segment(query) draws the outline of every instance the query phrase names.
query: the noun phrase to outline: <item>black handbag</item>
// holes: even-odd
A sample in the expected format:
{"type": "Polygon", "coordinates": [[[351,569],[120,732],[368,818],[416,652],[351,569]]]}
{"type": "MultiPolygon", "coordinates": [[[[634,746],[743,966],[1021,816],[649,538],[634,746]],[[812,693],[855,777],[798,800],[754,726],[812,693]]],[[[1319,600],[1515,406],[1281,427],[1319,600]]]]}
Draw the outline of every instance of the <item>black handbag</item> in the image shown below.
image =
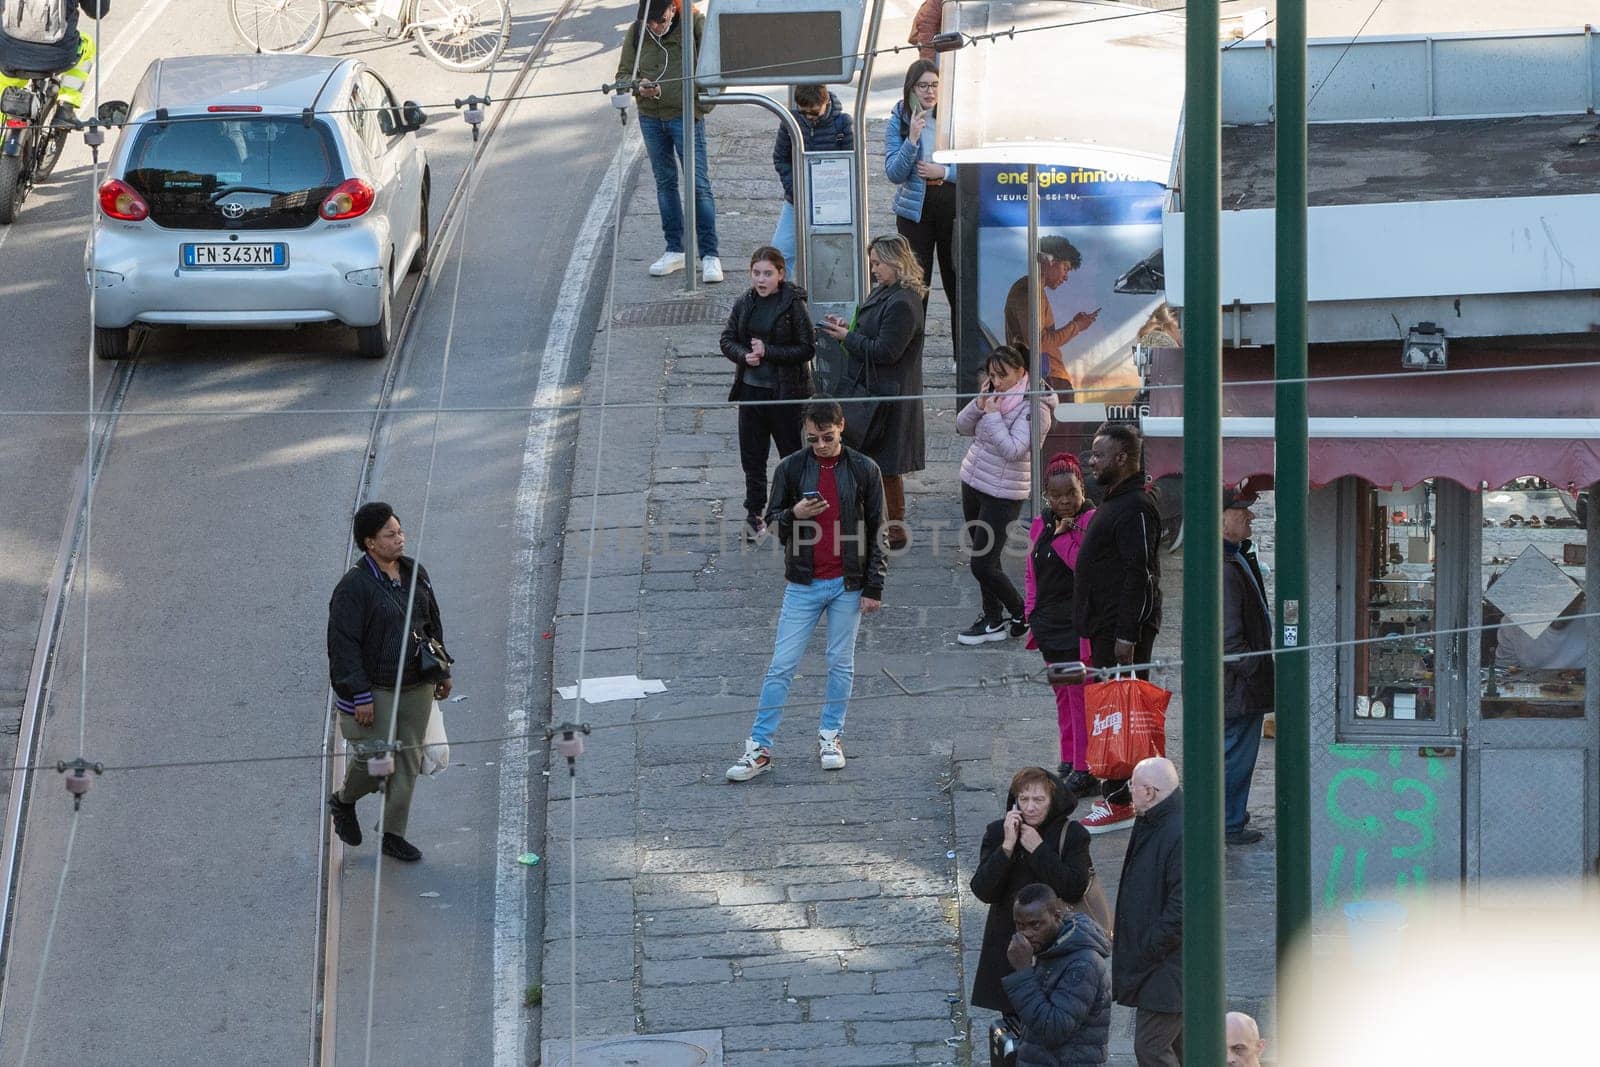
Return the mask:
{"type": "MultiPolygon", "coordinates": [[[[858,451],[866,451],[869,442],[875,441],[880,431],[885,401],[873,390],[871,360],[863,360],[860,374],[852,378],[842,372],[834,391],[835,398],[841,400],[845,419],[843,441],[849,447],[858,451]]],[[[852,357],[846,348],[844,352],[847,364],[852,357]]]]}
{"type": "Polygon", "coordinates": [[[1020,1034],[1010,1017],[1003,1017],[990,1027],[989,1036],[990,1063],[991,1067],[1015,1067],[1017,1060],[1017,1046],[1020,1034]]]}
{"type": "MultiPolygon", "coordinates": [[[[418,675],[424,681],[439,683],[451,677],[451,668],[455,662],[440,640],[413,629],[410,636],[413,648],[412,657],[416,663],[418,675]]],[[[406,612],[406,605],[395,595],[389,585],[380,580],[380,584],[393,603],[406,612]]],[[[431,586],[424,585],[431,597],[431,586]]],[[[414,580],[421,581],[420,575],[414,580]]]]}

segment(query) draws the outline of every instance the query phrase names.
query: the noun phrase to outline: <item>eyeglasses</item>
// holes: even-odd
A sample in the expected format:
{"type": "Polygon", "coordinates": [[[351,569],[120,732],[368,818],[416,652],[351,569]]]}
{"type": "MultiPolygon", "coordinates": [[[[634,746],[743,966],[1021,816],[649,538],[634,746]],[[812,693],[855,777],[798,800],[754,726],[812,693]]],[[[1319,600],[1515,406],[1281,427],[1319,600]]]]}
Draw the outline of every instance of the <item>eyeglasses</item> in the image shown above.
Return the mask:
{"type": "Polygon", "coordinates": [[[815,445],[819,443],[826,444],[831,444],[839,440],[839,435],[836,433],[825,433],[820,435],[806,434],[804,439],[807,444],[815,445]]]}
{"type": "Polygon", "coordinates": [[[937,90],[939,86],[938,81],[929,82],[923,81],[914,84],[914,89],[920,92],[924,92],[937,90]]]}

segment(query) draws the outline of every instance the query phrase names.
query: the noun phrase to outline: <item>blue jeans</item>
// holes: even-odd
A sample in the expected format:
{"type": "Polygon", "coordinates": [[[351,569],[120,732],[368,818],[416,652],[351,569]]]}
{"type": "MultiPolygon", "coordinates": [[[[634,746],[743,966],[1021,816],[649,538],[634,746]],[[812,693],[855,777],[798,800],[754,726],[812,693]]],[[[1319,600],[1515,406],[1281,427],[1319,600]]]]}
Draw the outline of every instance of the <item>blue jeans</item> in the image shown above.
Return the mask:
{"type": "Polygon", "coordinates": [[[1229,834],[1244,829],[1251,782],[1261,740],[1263,715],[1246,715],[1224,720],[1223,746],[1225,789],[1225,829],[1229,834]]]}
{"type": "Polygon", "coordinates": [[[792,680],[811,635],[826,614],[828,681],[819,730],[842,730],[853,682],[855,645],[861,614],[861,590],[846,590],[843,578],[814,581],[809,585],[787,583],[778,622],[774,653],[761,690],[759,706],[750,737],[760,745],[770,747],[781,720],[792,680]]]}
{"type": "MultiPolygon", "coordinates": [[[[640,128],[654,176],[663,232],[668,252],[684,252],[683,235],[683,213],[680,201],[678,175],[684,148],[681,117],[666,120],[640,115],[640,128]]],[[[696,162],[695,184],[696,194],[696,221],[698,254],[702,257],[719,255],[715,219],[715,207],[709,179],[704,120],[694,122],[696,162]]]]}
{"type": "Polygon", "coordinates": [[[782,253],[788,265],[788,274],[793,277],[797,243],[796,234],[794,204],[786,199],[782,205],[771,243],[776,248],[782,253]]]}

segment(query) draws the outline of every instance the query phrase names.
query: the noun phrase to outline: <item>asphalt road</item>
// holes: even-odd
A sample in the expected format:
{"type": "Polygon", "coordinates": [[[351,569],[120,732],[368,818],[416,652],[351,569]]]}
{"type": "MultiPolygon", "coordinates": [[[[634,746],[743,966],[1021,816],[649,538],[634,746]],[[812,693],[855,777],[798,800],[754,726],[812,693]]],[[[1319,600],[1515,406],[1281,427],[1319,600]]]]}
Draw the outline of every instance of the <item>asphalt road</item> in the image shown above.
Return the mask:
{"type": "MultiPolygon", "coordinates": [[[[384,367],[358,358],[344,330],[249,334],[163,331],[147,338],[95,497],[91,553],[71,600],[49,699],[42,757],[77,756],[81,693],[87,757],[110,765],[319,752],[323,738],[326,597],[344,567],[348,521],[384,367]],[[83,575],[88,574],[87,676],[82,674],[83,575]],[[300,408],[349,410],[339,415],[295,415],[300,408]]],[[[403,355],[394,399],[401,409],[381,438],[372,496],[394,502],[440,593],[463,701],[449,705],[451,733],[459,739],[507,734],[506,722],[543,721],[548,699],[538,638],[554,592],[512,564],[544,561],[564,516],[563,485],[544,470],[570,428],[556,421],[536,428],[551,448],[528,457],[529,414],[443,415],[435,440],[434,406],[520,404],[581,374],[545,344],[572,248],[622,134],[599,94],[513,106],[486,154],[478,193],[458,212],[456,246],[439,262],[403,355]]],[[[85,800],[33,1026],[29,1063],[302,1062],[311,1043],[318,833],[324,804],[316,759],[106,774],[85,800]]],[[[522,899],[507,881],[529,813],[501,800],[524,795],[542,826],[542,778],[528,791],[526,747],[498,745],[461,746],[447,775],[418,785],[410,836],[427,854],[419,866],[383,868],[371,1052],[392,1062],[518,1062],[528,1016],[494,1011],[521,974],[522,899]]],[[[81,262],[90,184],[85,148],[75,142],[56,176],[0,235],[3,410],[77,410],[110,378],[110,365],[90,368],[81,262]]],[[[14,718],[85,439],[83,418],[5,414],[0,421],[0,699],[14,718]]],[[[71,805],[52,773],[36,782],[0,1014],[0,1064],[18,1062],[65,850],[71,805]]],[[[184,0],[122,4],[103,30],[104,96],[125,96],[156,56],[240,50],[219,11],[184,0]]],[[[340,1062],[358,1062],[365,1052],[375,846],[345,854],[337,989],[340,1062]]],[[[525,92],[594,87],[607,80],[626,3],[577,2],[525,92]]],[[[432,105],[483,90],[484,76],[444,73],[403,43],[383,43],[338,15],[321,52],[362,56],[403,95],[432,105]]],[[[465,122],[434,109],[424,134],[439,215],[472,150],[465,122]]],[[[514,0],[513,44],[495,81],[502,89],[560,0],[514,0]]],[[[568,290],[568,309],[591,328],[600,293],[568,290]]],[[[360,811],[369,829],[378,812],[372,799],[360,811]]]]}

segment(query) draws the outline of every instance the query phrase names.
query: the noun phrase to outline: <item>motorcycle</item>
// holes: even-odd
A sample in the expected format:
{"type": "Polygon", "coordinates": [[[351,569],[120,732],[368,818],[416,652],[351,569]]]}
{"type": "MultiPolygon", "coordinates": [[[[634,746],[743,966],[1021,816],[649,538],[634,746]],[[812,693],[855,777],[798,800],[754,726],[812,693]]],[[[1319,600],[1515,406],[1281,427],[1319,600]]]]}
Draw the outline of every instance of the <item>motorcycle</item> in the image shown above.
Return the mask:
{"type": "MultiPolygon", "coordinates": [[[[58,163],[67,138],[77,125],[57,124],[61,83],[59,75],[33,72],[16,72],[11,76],[28,79],[27,87],[9,86],[0,92],[0,117],[3,121],[3,137],[0,141],[0,224],[11,224],[29,192],[49,177],[58,163]]],[[[127,116],[127,105],[120,101],[111,101],[99,106],[97,117],[101,124],[117,124],[127,116]]]]}

